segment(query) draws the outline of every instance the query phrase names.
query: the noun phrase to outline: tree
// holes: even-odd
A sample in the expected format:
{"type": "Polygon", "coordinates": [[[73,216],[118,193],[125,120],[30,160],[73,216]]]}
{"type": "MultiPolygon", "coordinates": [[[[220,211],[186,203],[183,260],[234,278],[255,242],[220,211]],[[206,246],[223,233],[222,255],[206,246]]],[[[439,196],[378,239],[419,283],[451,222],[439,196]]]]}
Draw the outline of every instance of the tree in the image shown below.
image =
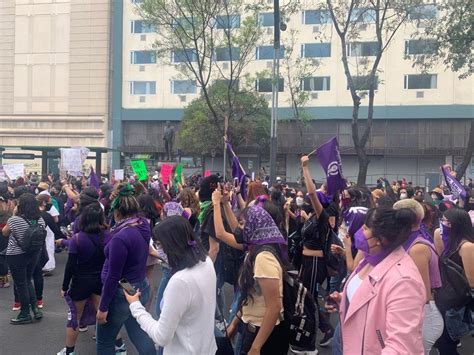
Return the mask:
{"type": "MultiPolygon", "coordinates": [[[[262,150],[268,149],[269,142],[270,114],[267,101],[262,96],[252,92],[244,92],[235,90],[231,94],[235,97],[234,102],[234,113],[229,121],[229,138],[234,146],[248,146],[258,144],[262,150]]],[[[180,131],[178,133],[180,144],[186,153],[194,155],[201,155],[219,149],[222,135],[221,129],[214,124],[208,103],[202,93],[201,96],[190,103],[185,109],[180,131]]],[[[227,103],[226,99],[227,93],[226,85],[219,82],[209,87],[208,96],[212,106],[219,111],[224,110],[227,103]]]]}
{"type": "Polygon", "coordinates": [[[342,62],[353,105],[351,126],[352,130],[352,137],[359,164],[357,183],[360,187],[365,185],[368,168],[370,160],[366,152],[366,147],[372,130],[374,109],[375,95],[379,81],[378,76],[380,70],[379,65],[382,57],[397,32],[407,19],[410,11],[419,1],[411,0],[326,0],[326,8],[332,20],[334,28],[340,40],[342,52],[342,62]],[[364,48],[360,41],[362,31],[373,31],[375,39],[375,46],[364,48]],[[365,123],[361,124],[359,117],[359,110],[363,100],[368,95],[368,114],[365,123]],[[369,51],[368,55],[362,51],[369,51]]]}
{"type": "Polygon", "coordinates": [[[262,30],[258,24],[257,13],[261,9],[260,5],[249,6],[238,0],[145,0],[138,8],[139,14],[147,21],[154,25],[158,36],[155,46],[162,61],[174,65],[182,76],[191,80],[195,80],[201,91],[201,98],[207,106],[208,117],[217,130],[218,136],[214,137],[218,142],[223,143],[222,137],[226,135],[234,135],[227,131],[227,124],[240,114],[240,109],[236,106],[238,102],[234,93],[242,91],[245,83],[244,76],[245,69],[253,59],[255,48],[261,36],[262,30]],[[220,81],[219,89],[218,102],[211,96],[211,87],[215,81],[220,81]]]}

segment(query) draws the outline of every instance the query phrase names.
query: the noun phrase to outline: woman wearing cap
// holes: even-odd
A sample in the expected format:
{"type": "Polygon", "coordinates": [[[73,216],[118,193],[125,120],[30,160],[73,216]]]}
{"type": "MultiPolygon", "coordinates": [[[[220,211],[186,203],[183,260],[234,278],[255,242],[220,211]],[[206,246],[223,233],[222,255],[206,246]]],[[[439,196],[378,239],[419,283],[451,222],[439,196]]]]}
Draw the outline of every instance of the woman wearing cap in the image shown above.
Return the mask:
{"type": "Polygon", "coordinates": [[[432,347],[443,332],[444,326],[443,318],[434,301],[434,292],[441,287],[441,277],[438,262],[438,256],[434,248],[434,245],[421,229],[421,224],[424,218],[424,210],[422,205],[413,199],[406,199],[397,202],[393,206],[395,210],[406,208],[410,209],[416,215],[416,219],[412,226],[410,235],[403,245],[403,247],[408,253],[413,260],[418,269],[423,280],[427,297],[424,309],[423,332],[423,343],[426,355],[429,355],[432,347]]]}
{"type": "Polygon", "coordinates": [[[150,296],[149,284],[146,279],[146,263],[149,250],[149,244],[151,236],[151,228],[148,220],[139,216],[139,204],[134,195],[134,188],[128,183],[122,183],[117,186],[113,194],[115,197],[111,205],[116,223],[111,230],[112,236],[110,242],[106,245],[104,250],[106,258],[101,277],[103,285],[99,309],[97,313],[97,353],[103,355],[115,355],[115,339],[121,328],[124,325],[131,340],[140,354],[149,355],[155,355],[156,351],[153,343],[146,333],[142,330],[131,314],[122,291],[118,289],[119,280],[125,278],[133,286],[141,289],[141,300],[145,305],[150,296]]]}
{"type": "Polygon", "coordinates": [[[164,348],[164,354],[214,355],[217,349],[214,334],[214,316],[216,304],[216,277],[213,264],[200,243],[196,240],[191,226],[187,220],[180,216],[171,216],[158,224],[153,231],[153,238],[156,243],[161,245],[168,258],[172,271],[172,276],[165,290],[160,318],[157,322],[145,309],[140,301],[140,289],[134,297],[124,292],[125,296],[130,304],[130,311],[140,326],[151,338],[155,344],[164,348]]]}

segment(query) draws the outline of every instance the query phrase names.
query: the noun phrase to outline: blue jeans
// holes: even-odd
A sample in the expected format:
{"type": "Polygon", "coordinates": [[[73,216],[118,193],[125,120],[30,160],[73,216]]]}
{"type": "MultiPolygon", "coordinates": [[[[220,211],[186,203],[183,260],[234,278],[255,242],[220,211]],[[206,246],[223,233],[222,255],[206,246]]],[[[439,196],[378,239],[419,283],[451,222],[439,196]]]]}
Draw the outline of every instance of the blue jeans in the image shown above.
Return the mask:
{"type": "Polygon", "coordinates": [[[335,329],[334,334],[332,341],[332,355],[343,355],[342,342],[342,338],[340,321],[338,321],[338,323],[335,329]]]}
{"type": "Polygon", "coordinates": [[[162,266],[162,274],[160,283],[158,287],[156,298],[156,307],[155,312],[156,310],[157,319],[159,319],[161,312],[161,302],[163,298],[164,292],[169,281],[171,277],[171,269],[162,266]]]}
{"type": "MultiPolygon", "coordinates": [[[[124,324],[128,335],[140,355],[156,355],[155,345],[149,337],[140,327],[136,320],[131,314],[128,303],[121,288],[118,288],[109,306],[106,324],[97,324],[97,354],[106,355],[115,355],[115,339],[124,324]]],[[[140,300],[142,304],[146,304],[150,296],[150,288],[147,281],[145,280],[141,282],[134,284],[135,288],[139,288],[141,292],[140,300]]]]}

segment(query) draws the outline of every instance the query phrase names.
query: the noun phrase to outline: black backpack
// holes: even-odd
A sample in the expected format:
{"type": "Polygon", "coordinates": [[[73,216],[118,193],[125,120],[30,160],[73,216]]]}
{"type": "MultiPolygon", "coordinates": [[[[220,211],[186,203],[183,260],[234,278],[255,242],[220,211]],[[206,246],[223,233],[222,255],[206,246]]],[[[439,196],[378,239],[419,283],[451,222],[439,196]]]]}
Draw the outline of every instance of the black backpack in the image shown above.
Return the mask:
{"type": "Polygon", "coordinates": [[[13,235],[18,245],[24,252],[29,253],[40,251],[43,248],[45,241],[47,235],[46,228],[42,225],[36,220],[30,221],[23,217],[21,217],[29,226],[24,233],[20,241],[13,233],[13,235]]]}
{"type": "Polygon", "coordinates": [[[283,296],[284,320],[288,323],[289,331],[289,343],[292,350],[303,352],[310,352],[316,350],[316,338],[319,321],[317,305],[311,293],[304,287],[303,282],[299,280],[297,271],[291,269],[287,263],[283,263],[279,254],[275,249],[269,246],[263,246],[255,256],[259,253],[265,251],[271,252],[277,259],[282,267],[284,280],[283,285],[283,296]]]}
{"type": "Polygon", "coordinates": [[[437,289],[434,294],[435,302],[439,309],[444,311],[452,308],[459,309],[468,304],[472,301],[471,289],[462,267],[449,258],[459,251],[456,251],[449,256],[441,256],[439,259],[439,265],[442,283],[441,288],[437,289]]]}

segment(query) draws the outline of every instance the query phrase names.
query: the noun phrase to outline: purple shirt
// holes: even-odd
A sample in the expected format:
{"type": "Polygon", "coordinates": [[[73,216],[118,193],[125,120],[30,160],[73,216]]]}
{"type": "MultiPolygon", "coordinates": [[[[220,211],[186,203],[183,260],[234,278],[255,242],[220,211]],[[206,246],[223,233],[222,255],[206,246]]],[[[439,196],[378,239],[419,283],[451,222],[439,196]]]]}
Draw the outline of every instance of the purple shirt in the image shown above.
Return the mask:
{"type": "Polygon", "coordinates": [[[110,304],[117,290],[118,282],[121,278],[125,278],[132,284],[142,282],[146,276],[146,263],[149,252],[149,244],[151,237],[151,228],[149,222],[144,218],[131,218],[119,223],[116,228],[112,232],[112,238],[105,248],[105,254],[106,258],[101,276],[103,284],[103,288],[99,310],[103,312],[107,311],[110,304]]]}
{"type": "MultiPolygon", "coordinates": [[[[85,262],[91,258],[94,254],[97,248],[92,242],[89,238],[91,238],[87,234],[83,232],[78,233],[73,235],[71,239],[68,242],[69,254],[77,254],[78,258],[78,262],[81,263],[85,262]]],[[[106,245],[110,241],[111,237],[110,233],[104,231],[104,238],[103,245],[106,245]]],[[[98,236],[94,235],[93,238],[99,238],[98,236]]]]}

